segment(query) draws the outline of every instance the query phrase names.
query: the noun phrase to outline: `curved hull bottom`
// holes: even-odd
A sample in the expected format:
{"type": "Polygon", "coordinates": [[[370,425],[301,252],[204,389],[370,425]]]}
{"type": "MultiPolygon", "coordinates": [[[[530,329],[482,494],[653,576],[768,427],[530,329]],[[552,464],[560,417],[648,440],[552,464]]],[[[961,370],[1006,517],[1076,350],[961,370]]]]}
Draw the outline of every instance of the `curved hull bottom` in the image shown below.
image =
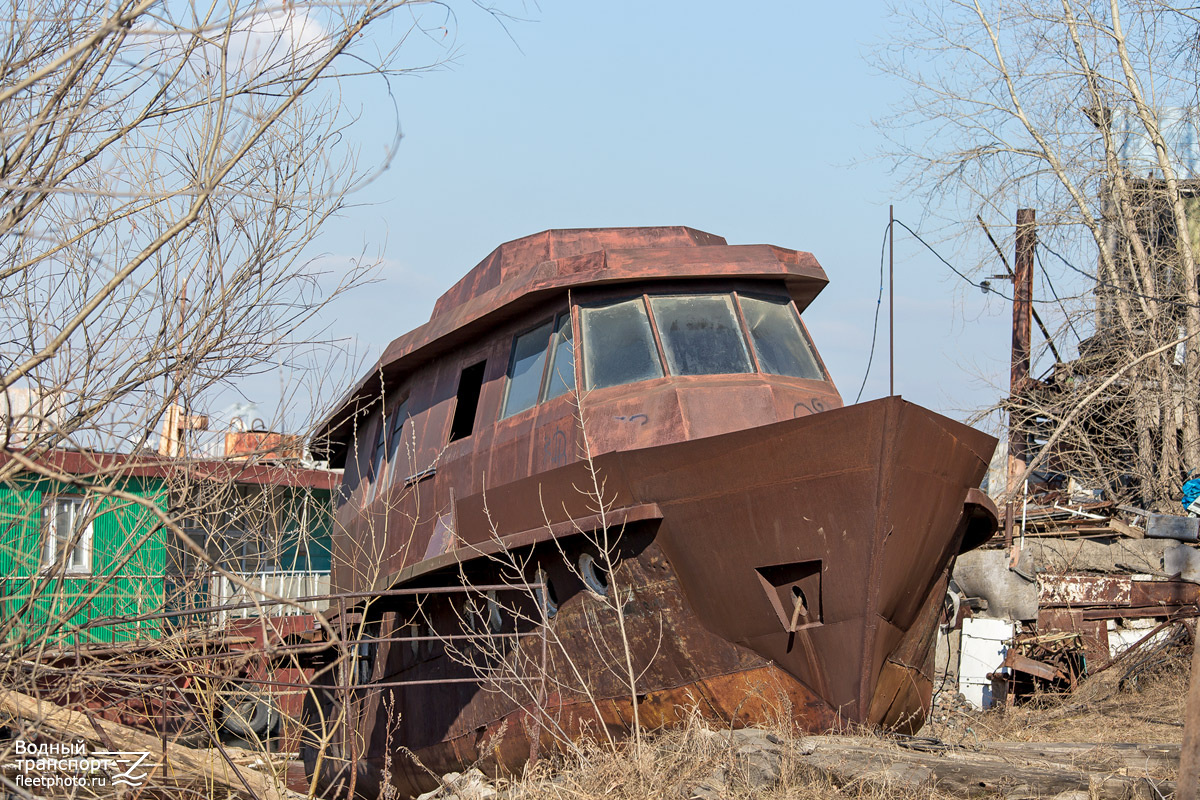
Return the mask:
{"type": "MultiPolygon", "coordinates": [[[[809,688],[775,665],[767,664],[741,672],[704,679],[696,683],[639,696],[639,722],[647,732],[680,725],[693,720],[725,727],[771,726],[814,734],[841,731],[853,725],[817,697],[809,688]]],[[[405,753],[379,754],[358,758],[354,794],[359,797],[381,797],[385,783],[402,795],[415,796],[439,786],[433,776],[477,766],[491,777],[518,773],[540,754],[562,749],[562,743],[546,732],[537,712],[521,708],[482,730],[405,753]]],[[[627,738],[632,730],[633,702],[614,698],[593,703],[583,700],[549,709],[563,732],[573,731],[575,740],[605,741],[605,731],[615,742],[627,738]]],[[[887,698],[887,708],[902,724],[896,727],[902,732],[916,732],[925,721],[933,683],[917,669],[895,666],[895,682],[902,690],[887,698]]],[[[350,785],[346,760],[327,756],[318,785],[325,797],[346,796],[350,785]]]]}
{"type": "MultiPolygon", "coordinates": [[[[515,612],[496,627],[515,643],[482,659],[470,645],[449,653],[470,614],[443,595],[422,602],[423,624],[440,635],[459,634],[434,653],[404,641],[381,647],[370,687],[358,692],[339,731],[332,731],[320,782],[328,795],[349,793],[351,773],[336,768],[355,763],[354,794],[375,797],[385,779],[402,794],[415,795],[438,786],[435,776],[477,765],[491,774],[519,770],[530,758],[583,736],[602,741],[628,735],[636,717],[644,730],[679,724],[694,716],[728,726],[782,723],[814,734],[859,724],[913,732],[924,723],[932,695],[933,645],[954,557],[995,530],[995,508],[974,489],[986,468],[995,440],[896,397],[746,431],[596,458],[619,508],[640,509],[641,518],[603,534],[576,527],[548,540],[522,540],[521,549],[463,558],[462,565],[408,581],[409,588],[448,586],[460,579],[475,587],[542,575],[555,590],[557,613],[542,635],[533,595],[509,605],[503,592],[479,598],[515,612]],[[589,589],[584,558],[598,556],[606,543],[612,556],[607,591],[589,589]]],[[[488,497],[492,518],[503,524],[525,510],[564,508],[587,476],[564,470],[494,490],[488,497]]],[[[414,609],[395,606],[380,619],[388,636],[402,636],[412,623],[414,609]]],[[[338,691],[328,688],[318,718],[337,719],[338,691]]],[[[470,530],[471,497],[458,502],[460,534],[470,530]]],[[[527,523],[497,532],[509,542],[538,525],[527,523]]]]}
{"type": "MultiPolygon", "coordinates": [[[[401,796],[414,796],[438,787],[434,776],[477,766],[491,776],[518,773],[527,762],[585,737],[597,742],[625,739],[633,730],[634,702],[614,666],[619,654],[598,652],[596,642],[616,643],[622,638],[615,614],[583,589],[564,599],[553,624],[562,637],[544,663],[551,684],[586,683],[589,690],[548,693],[542,703],[513,703],[514,690],[497,680],[463,692],[459,683],[367,692],[351,709],[353,748],[342,729],[334,731],[334,746],[326,749],[319,785],[325,798],[349,796],[349,762],[357,765],[353,794],[364,799],[378,797],[385,782],[401,796]]],[[[819,675],[801,679],[746,647],[708,632],[687,603],[651,525],[626,530],[623,545],[630,550],[616,574],[627,578],[625,631],[638,655],[637,724],[650,731],[701,720],[721,727],[776,726],[812,733],[835,731],[866,723],[914,733],[924,723],[932,691],[931,645],[945,592],[945,580],[936,581],[910,629],[892,638],[899,642],[884,660],[870,697],[838,709],[809,684],[821,683],[819,675]]],[[[510,661],[531,664],[540,657],[540,636],[525,635],[510,661]]],[[[879,621],[862,618],[840,628],[843,636],[860,641],[879,621]]],[[[339,690],[330,691],[318,718],[333,720],[340,718],[339,690]]],[[[437,673],[429,666],[445,658],[441,656],[393,679],[419,679],[437,673]]],[[[567,550],[567,559],[556,551],[537,564],[567,563],[579,551],[567,550]]],[[[456,674],[468,674],[461,663],[445,665],[456,674]]],[[[527,699],[537,687],[525,686],[527,699]]]]}

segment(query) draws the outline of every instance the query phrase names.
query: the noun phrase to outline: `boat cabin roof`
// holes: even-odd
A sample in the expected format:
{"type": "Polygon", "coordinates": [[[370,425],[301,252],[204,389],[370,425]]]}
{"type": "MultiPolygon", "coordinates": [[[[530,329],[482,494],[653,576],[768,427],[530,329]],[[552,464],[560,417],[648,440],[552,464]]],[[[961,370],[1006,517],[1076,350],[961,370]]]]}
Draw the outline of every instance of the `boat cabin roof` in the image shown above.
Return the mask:
{"type": "Polygon", "coordinates": [[[610,284],[702,279],[781,280],[801,313],[829,281],[813,254],[769,245],[729,245],[723,237],[685,226],[561,229],[543,231],[501,244],[437,300],[428,322],[392,341],[380,358],[339,402],[316,430],[316,450],[335,449],[351,435],[354,417],[367,411],[383,387],[424,363],[471,344],[495,326],[542,306],[548,299],[572,289],[610,284]]]}

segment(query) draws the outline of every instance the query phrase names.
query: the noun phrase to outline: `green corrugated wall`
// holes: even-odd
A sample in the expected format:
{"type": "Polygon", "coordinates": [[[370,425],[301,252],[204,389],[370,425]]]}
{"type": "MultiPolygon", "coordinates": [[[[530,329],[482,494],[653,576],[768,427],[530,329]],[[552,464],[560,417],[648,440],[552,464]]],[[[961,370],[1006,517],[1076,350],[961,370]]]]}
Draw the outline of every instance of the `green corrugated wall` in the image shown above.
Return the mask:
{"type": "MultiPolygon", "coordinates": [[[[166,536],[151,508],[122,499],[88,495],[95,508],[92,536],[91,570],[89,575],[55,575],[44,572],[40,562],[43,544],[42,504],[56,494],[81,494],[78,487],[61,487],[49,481],[21,478],[0,485],[0,639],[19,646],[44,643],[50,650],[85,643],[108,643],[158,637],[162,628],[161,621],[88,623],[95,620],[135,616],[163,610],[166,536]]],[[[114,486],[166,510],[166,488],[160,480],[129,478],[114,486]]]]}

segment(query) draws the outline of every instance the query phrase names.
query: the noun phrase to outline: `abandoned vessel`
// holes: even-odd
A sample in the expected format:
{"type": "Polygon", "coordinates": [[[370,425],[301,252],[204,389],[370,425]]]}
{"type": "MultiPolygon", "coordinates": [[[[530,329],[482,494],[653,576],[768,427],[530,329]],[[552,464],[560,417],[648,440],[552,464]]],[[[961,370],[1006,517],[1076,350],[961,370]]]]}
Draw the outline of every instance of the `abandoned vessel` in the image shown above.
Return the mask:
{"type": "Polygon", "coordinates": [[[333,592],[346,594],[336,624],[359,642],[353,659],[333,659],[317,672],[306,712],[308,769],[327,792],[373,796],[385,781],[411,795],[434,788],[437,775],[478,762],[487,770],[518,769],[530,756],[584,734],[601,738],[669,724],[692,712],[738,726],[786,714],[809,732],[857,722],[915,731],[923,722],[931,700],[932,646],[954,557],[995,533],[996,509],[978,489],[996,440],[896,397],[845,407],[800,318],[828,280],[812,254],[768,245],[729,246],[721,237],[686,227],[550,230],[501,245],[438,300],[429,322],[395,341],[320,427],[331,465],[345,470],[334,542],[333,592]]]}

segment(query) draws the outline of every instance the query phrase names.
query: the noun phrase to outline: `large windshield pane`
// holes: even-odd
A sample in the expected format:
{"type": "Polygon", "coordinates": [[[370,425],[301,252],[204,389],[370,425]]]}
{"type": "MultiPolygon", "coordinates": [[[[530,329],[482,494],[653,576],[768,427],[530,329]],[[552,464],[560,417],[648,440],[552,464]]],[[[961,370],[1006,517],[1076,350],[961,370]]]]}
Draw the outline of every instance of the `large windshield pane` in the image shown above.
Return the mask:
{"type": "Polygon", "coordinates": [[[800,325],[799,319],[788,299],[741,297],[742,308],[762,371],[767,373],[819,380],[825,378],[800,325]]]}
{"type": "Polygon", "coordinates": [[[604,388],[663,376],[648,318],[641,298],[604,306],[580,309],[584,353],[585,381],[589,389],[604,388]]]}
{"type": "Polygon", "coordinates": [[[652,296],[650,300],[670,371],[674,375],[691,375],[745,373],[752,371],[751,361],[737,321],[731,298],[727,295],[652,296]]]}
{"type": "Polygon", "coordinates": [[[536,402],[541,386],[548,343],[553,326],[552,320],[515,339],[508,374],[508,390],[501,416],[505,418],[532,407],[536,402]]]}
{"type": "Polygon", "coordinates": [[[557,397],[574,388],[575,384],[571,317],[569,313],[559,316],[551,345],[551,359],[545,388],[542,399],[543,401],[557,397]]]}

